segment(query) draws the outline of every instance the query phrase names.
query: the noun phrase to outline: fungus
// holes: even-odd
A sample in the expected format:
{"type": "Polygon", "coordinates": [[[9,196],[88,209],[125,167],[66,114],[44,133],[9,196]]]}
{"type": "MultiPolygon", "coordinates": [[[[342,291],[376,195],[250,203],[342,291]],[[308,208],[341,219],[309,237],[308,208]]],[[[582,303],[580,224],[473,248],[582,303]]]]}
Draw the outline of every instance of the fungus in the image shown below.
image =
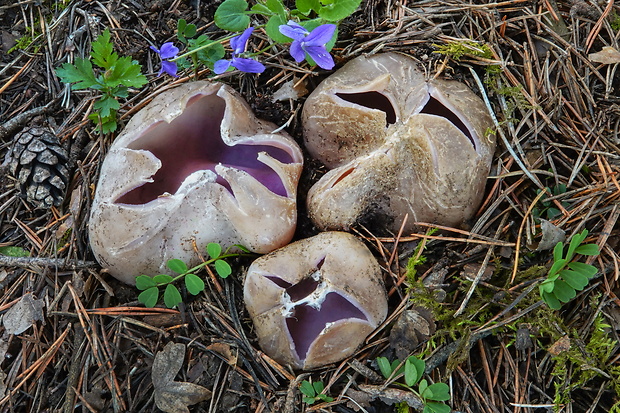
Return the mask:
{"type": "Polygon", "coordinates": [[[341,360],[353,354],[366,338],[387,316],[387,297],[382,281],[380,267],[366,246],[351,234],[340,232],[325,232],[316,236],[293,243],[255,260],[248,270],[244,285],[244,299],[249,313],[253,321],[260,346],[266,354],[283,364],[302,369],[312,369],[341,360]]]}
{"type": "Polygon", "coordinates": [[[271,123],[256,119],[246,102],[231,87],[207,82],[191,82],[162,93],[133,117],[112,145],[103,163],[89,222],[90,243],[98,261],[120,280],[130,284],[141,274],[153,275],[167,272],[166,263],[172,257],[196,264],[199,259],[193,247],[204,248],[210,241],[225,245],[242,244],[254,252],[265,253],[289,243],[296,227],[296,188],[302,166],[302,155],[296,143],[284,132],[272,133],[277,127],[271,123]]]}
{"type": "Polygon", "coordinates": [[[308,191],[308,214],[321,230],[349,229],[354,224],[372,225],[376,232],[397,232],[408,214],[405,232],[413,231],[415,222],[430,222],[450,226],[460,226],[473,216],[481,201],[495,146],[494,134],[488,132],[493,123],[485,105],[466,85],[455,81],[427,80],[415,67],[415,59],[395,52],[358,57],[324,80],[307,99],[302,112],[305,145],[309,153],[331,169],[308,191]]]}

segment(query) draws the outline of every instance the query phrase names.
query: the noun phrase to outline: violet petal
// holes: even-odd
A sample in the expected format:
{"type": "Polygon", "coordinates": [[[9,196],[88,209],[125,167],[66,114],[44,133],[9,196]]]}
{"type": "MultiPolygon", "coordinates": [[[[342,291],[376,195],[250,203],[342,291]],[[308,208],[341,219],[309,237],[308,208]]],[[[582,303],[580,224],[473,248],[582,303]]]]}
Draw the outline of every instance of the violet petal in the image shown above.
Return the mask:
{"type": "Polygon", "coordinates": [[[265,70],[265,66],[261,63],[253,59],[245,58],[238,58],[234,57],[232,61],[231,65],[240,70],[247,73],[261,73],[265,70]]]}
{"type": "Polygon", "coordinates": [[[304,28],[300,25],[294,22],[289,21],[287,25],[280,25],[279,28],[280,33],[292,39],[297,40],[302,40],[307,36],[309,32],[304,28]]]}
{"type": "Polygon", "coordinates": [[[167,42],[162,45],[160,50],[159,53],[162,59],[170,59],[175,57],[179,53],[179,49],[171,42],[167,42]]]}
{"type": "Polygon", "coordinates": [[[332,57],[327,51],[324,46],[304,46],[303,48],[314,61],[322,68],[328,70],[332,69],[335,65],[332,57]]]}
{"type": "Polygon", "coordinates": [[[296,40],[291,44],[290,49],[290,53],[297,63],[302,62],[305,58],[305,53],[303,49],[302,48],[301,42],[296,40]]]}
{"type": "Polygon", "coordinates": [[[231,65],[231,61],[223,59],[222,59],[215,62],[213,70],[216,74],[221,74],[227,71],[231,65]]]}
{"type": "Polygon", "coordinates": [[[304,40],[304,44],[307,46],[323,46],[331,40],[334,34],[336,27],[334,24],[325,24],[315,28],[310,33],[304,40]]]}

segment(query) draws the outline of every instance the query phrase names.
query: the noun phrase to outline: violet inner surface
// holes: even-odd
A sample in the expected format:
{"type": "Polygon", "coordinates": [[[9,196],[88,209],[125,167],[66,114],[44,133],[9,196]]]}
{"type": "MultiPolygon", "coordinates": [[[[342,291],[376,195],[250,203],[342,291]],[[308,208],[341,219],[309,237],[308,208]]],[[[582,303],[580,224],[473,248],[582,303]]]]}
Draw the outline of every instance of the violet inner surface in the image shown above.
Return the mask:
{"type": "Polygon", "coordinates": [[[367,321],[366,316],[353,304],[343,296],[335,292],[328,292],[319,310],[307,304],[298,305],[293,308],[293,312],[291,316],[286,318],[286,323],[298,356],[300,360],[304,360],[311,345],[326,326],[329,323],[341,320],[353,318],[359,319],[367,321]]]}
{"type": "MultiPolygon", "coordinates": [[[[161,121],[152,126],[139,138],[128,146],[129,149],[149,151],[162,162],[162,167],[152,176],[153,182],[146,183],[128,192],[117,199],[116,203],[133,204],[145,204],[165,193],[174,194],[188,175],[199,170],[210,170],[215,172],[215,165],[220,164],[245,171],[274,193],[281,196],[287,196],[285,187],[277,173],[268,166],[257,160],[258,152],[265,152],[282,163],[293,163],[293,156],[282,149],[267,145],[238,144],[233,146],[226,145],[222,140],[220,129],[226,106],[225,100],[215,95],[199,95],[190,99],[183,113],[168,123],[161,121]]],[[[228,182],[218,175],[216,182],[222,185],[232,192],[228,182]]]]}
{"type": "MultiPolygon", "coordinates": [[[[299,302],[292,307],[290,316],[286,317],[286,324],[293,342],[296,353],[300,360],[304,360],[311,345],[328,324],[336,321],[353,318],[369,321],[360,309],[346,298],[337,292],[327,292],[322,302],[318,303],[312,299],[308,300],[303,300],[315,292],[320,283],[319,277],[307,276],[294,285],[279,277],[271,275],[265,277],[285,290],[293,303],[299,302]]],[[[319,271],[324,262],[324,257],[317,266],[319,271]]]]}

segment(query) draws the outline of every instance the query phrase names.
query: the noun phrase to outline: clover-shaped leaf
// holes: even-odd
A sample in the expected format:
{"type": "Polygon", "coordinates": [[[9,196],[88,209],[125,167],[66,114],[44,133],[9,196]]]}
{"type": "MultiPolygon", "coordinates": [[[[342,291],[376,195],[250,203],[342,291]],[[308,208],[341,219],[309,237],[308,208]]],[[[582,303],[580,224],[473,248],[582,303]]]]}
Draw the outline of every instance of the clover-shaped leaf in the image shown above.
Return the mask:
{"type": "Polygon", "coordinates": [[[153,361],[152,374],[152,380],[154,388],[154,398],[156,406],[161,410],[167,413],[189,413],[188,405],[192,405],[211,398],[211,392],[202,386],[191,383],[174,381],[174,378],[182,367],[185,356],[185,345],[178,343],[168,343],[163,350],[157,353],[153,361]]]}

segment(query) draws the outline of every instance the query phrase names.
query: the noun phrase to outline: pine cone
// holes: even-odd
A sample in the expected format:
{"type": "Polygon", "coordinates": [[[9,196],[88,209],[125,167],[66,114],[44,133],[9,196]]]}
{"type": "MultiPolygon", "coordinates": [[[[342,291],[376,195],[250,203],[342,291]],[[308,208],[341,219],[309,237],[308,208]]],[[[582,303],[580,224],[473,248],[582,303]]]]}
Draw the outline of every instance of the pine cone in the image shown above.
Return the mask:
{"type": "Polygon", "coordinates": [[[66,151],[62,148],[56,136],[49,131],[40,127],[29,127],[16,134],[11,154],[10,168],[12,173],[18,180],[21,193],[27,201],[40,208],[49,208],[53,206],[58,206],[62,203],[68,182],[68,170],[66,164],[68,159],[66,151]]]}

